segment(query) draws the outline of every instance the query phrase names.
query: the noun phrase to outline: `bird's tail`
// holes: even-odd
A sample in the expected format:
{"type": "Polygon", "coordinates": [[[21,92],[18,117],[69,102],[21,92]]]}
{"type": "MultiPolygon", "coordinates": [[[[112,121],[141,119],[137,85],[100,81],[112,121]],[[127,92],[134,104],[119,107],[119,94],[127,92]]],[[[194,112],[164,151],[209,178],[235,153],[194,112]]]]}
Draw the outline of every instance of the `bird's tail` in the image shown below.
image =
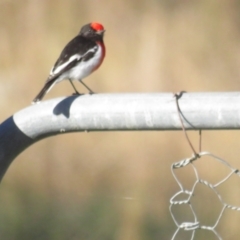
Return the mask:
{"type": "Polygon", "coordinates": [[[34,104],[40,102],[47,92],[49,92],[52,87],[53,87],[56,82],[55,79],[51,79],[50,81],[47,81],[42,89],[34,99],[33,98],[32,104],[34,104]]]}

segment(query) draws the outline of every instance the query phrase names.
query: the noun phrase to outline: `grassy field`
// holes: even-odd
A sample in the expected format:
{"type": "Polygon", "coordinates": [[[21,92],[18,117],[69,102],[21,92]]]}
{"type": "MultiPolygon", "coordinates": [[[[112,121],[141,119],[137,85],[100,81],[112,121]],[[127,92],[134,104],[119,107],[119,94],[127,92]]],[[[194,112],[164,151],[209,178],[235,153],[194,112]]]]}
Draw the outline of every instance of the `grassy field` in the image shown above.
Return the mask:
{"type": "MultiPolygon", "coordinates": [[[[219,91],[240,91],[240,1],[214,1],[124,0],[120,1],[46,0],[0,0],[0,94],[1,122],[19,110],[28,106],[43,85],[53,64],[66,43],[78,33],[82,25],[92,21],[100,21],[106,27],[105,42],[107,48],[106,57],[100,69],[84,81],[97,93],[175,92],[183,90],[190,92],[219,91]]],[[[166,131],[162,132],[108,132],[67,134],[42,140],[21,154],[11,166],[1,183],[0,198],[0,239],[8,240],[35,239],[84,239],[93,240],[98,239],[135,240],[170,239],[176,228],[168,211],[169,199],[178,189],[170,171],[170,164],[192,155],[182,132],[166,131]]],[[[231,165],[240,168],[239,157],[240,150],[239,146],[240,136],[238,131],[205,131],[203,135],[203,150],[210,151],[228,160],[231,165]]],[[[229,212],[224,215],[217,229],[224,239],[238,239],[240,214],[229,212]]],[[[223,187],[223,192],[227,195],[229,203],[240,204],[239,180],[234,183],[223,187]]],[[[71,85],[66,81],[55,86],[44,99],[72,95],[71,85]]],[[[212,162],[206,162],[198,167],[211,177],[218,177],[221,172],[212,162]]],[[[210,195],[207,204],[202,205],[202,219],[209,219],[217,200],[210,195]]],[[[198,146],[198,132],[190,132],[193,143],[198,146]]],[[[80,92],[85,91],[80,84],[75,83],[80,92]]],[[[180,210],[179,215],[184,219],[185,211],[180,210]]],[[[182,181],[188,182],[188,172],[182,181]]],[[[214,239],[205,235],[202,239],[214,239]]]]}

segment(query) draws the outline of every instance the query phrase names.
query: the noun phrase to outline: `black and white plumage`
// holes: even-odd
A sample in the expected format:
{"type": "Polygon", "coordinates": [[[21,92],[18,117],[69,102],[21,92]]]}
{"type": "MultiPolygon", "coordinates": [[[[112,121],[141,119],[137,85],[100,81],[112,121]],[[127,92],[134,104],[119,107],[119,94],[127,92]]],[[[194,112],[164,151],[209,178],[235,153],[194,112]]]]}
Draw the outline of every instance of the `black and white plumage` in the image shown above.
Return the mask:
{"type": "Polygon", "coordinates": [[[103,26],[99,23],[90,23],[82,27],[79,34],[74,38],[66,45],[52,69],[51,68],[50,74],[44,86],[37,96],[34,98],[33,103],[40,102],[47,92],[49,92],[54,85],[59,82],[63,80],[68,79],[75,90],[75,94],[79,94],[76,89],[72,82],[74,80],[78,80],[88,89],[90,93],[94,93],[86,84],[82,82],[82,79],[88,76],[100,66],[105,56],[105,48],[103,40],[103,36],[105,31],[103,26]]]}

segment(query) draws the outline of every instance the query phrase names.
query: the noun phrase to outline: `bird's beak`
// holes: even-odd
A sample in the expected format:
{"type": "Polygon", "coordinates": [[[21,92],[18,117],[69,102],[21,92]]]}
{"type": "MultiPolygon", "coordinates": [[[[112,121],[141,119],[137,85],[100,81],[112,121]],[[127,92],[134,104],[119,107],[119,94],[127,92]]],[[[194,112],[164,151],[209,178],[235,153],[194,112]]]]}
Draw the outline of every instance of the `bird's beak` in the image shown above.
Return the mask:
{"type": "Polygon", "coordinates": [[[103,35],[104,34],[106,30],[100,30],[96,32],[98,33],[96,34],[103,35]]]}

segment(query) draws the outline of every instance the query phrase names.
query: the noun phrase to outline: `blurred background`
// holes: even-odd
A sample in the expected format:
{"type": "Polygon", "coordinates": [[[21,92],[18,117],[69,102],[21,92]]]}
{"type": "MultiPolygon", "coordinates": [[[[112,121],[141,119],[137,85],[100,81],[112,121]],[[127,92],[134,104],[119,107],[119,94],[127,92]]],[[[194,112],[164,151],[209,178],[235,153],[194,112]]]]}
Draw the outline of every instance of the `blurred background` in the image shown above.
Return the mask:
{"type": "MultiPolygon", "coordinates": [[[[78,33],[82,25],[94,21],[100,22],[106,27],[105,42],[107,49],[106,57],[100,69],[84,81],[95,91],[99,93],[174,92],[184,90],[189,92],[218,91],[240,91],[240,0],[192,0],[123,0],[119,1],[99,0],[0,0],[0,94],[1,122],[16,112],[28,106],[42,87],[51,69],[65,44],[78,33]]],[[[142,240],[155,239],[170,239],[176,229],[175,225],[169,213],[169,198],[179,190],[171,174],[170,168],[172,163],[191,156],[192,153],[181,131],[143,132],[99,132],[66,134],[42,140],[25,151],[13,162],[2,181],[0,191],[0,239],[8,240],[35,239],[90,239],[142,240]]],[[[203,131],[203,150],[212,152],[225,159],[236,168],[240,168],[239,158],[240,150],[239,146],[240,136],[239,131],[203,131]]],[[[214,225],[219,213],[219,201],[211,191],[196,193],[196,209],[203,224],[214,225]]],[[[224,239],[238,239],[240,214],[229,210],[222,217],[216,229],[224,239]]],[[[221,194],[228,203],[240,206],[240,179],[235,179],[223,185],[221,194]]],[[[221,178],[223,172],[221,166],[208,157],[199,164],[198,169],[215,182],[221,178]]],[[[66,80],[57,85],[46,95],[45,99],[72,95],[72,88],[66,80]]],[[[193,217],[184,209],[177,209],[181,221],[191,221],[193,217]]],[[[217,239],[211,232],[203,231],[194,239],[217,239]]],[[[181,176],[184,183],[192,183],[192,171],[188,170],[181,176]]],[[[198,147],[198,133],[193,131],[189,133],[194,145],[198,147]]],[[[177,239],[190,239],[189,235],[179,234],[177,239]]],[[[79,91],[85,91],[81,84],[75,83],[79,91]]]]}

